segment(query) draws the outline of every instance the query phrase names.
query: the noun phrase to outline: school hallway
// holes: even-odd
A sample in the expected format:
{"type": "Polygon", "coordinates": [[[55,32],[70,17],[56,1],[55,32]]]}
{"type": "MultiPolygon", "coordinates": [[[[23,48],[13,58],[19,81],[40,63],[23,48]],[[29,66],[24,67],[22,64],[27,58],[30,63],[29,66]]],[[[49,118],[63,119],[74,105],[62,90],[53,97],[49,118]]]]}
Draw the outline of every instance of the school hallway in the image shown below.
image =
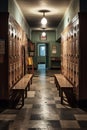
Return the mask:
{"type": "Polygon", "coordinates": [[[30,87],[30,91],[28,91],[28,96],[25,100],[24,105],[21,109],[9,109],[1,110],[0,115],[0,130],[86,130],[87,128],[87,111],[79,108],[77,107],[72,107],[67,103],[63,104],[63,105],[61,104],[59,94],[55,84],[53,75],[56,71],[55,72],[52,70],[46,73],[45,74],[45,70],[41,70],[41,71],[35,73],[33,79],[32,85],[30,87]]]}

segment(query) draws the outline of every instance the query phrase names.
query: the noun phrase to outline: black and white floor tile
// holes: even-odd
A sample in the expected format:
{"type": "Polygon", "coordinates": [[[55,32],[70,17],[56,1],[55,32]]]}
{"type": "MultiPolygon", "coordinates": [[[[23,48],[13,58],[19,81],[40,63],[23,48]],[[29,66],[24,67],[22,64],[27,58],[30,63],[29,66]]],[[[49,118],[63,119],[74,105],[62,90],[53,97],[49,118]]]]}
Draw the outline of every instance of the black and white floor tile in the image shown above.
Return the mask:
{"type": "Polygon", "coordinates": [[[58,91],[54,83],[54,78],[49,76],[43,75],[40,75],[33,77],[33,83],[30,88],[30,91],[28,92],[28,96],[25,100],[25,102],[24,106],[20,109],[19,110],[15,109],[7,109],[3,111],[0,112],[0,130],[87,130],[87,111],[84,111],[83,109],[71,107],[68,103],[63,105],[60,102],[60,98],[58,94],[58,91]]]}

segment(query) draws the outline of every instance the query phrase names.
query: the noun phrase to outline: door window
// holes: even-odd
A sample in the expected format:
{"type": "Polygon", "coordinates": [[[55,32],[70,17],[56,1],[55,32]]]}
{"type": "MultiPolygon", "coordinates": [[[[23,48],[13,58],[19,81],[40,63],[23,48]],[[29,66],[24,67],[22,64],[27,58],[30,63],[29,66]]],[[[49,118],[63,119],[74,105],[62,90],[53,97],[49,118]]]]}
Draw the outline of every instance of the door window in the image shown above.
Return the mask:
{"type": "Polygon", "coordinates": [[[46,56],[46,50],[45,45],[41,45],[40,47],[39,45],[39,56],[46,56]]]}

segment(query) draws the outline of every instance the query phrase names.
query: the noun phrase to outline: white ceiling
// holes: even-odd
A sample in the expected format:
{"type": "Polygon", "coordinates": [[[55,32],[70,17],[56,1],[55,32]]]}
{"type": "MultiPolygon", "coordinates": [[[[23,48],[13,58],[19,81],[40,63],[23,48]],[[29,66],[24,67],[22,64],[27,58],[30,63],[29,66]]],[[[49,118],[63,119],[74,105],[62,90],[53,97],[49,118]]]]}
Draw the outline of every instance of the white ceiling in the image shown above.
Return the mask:
{"type": "Polygon", "coordinates": [[[21,10],[29,24],[31,28],[41,29],[42,27],[40,22],[43,15],[43,13],[39,11],[43,10],[47,10],[50,12],[46,12],[45,15],[48,21],[48,23],[46,27],[48,29],[56,28],[58,25],[66,10],[69,5],[69,4],[71,0],[16,0],[18,4],[21,9],[21,10]]]}

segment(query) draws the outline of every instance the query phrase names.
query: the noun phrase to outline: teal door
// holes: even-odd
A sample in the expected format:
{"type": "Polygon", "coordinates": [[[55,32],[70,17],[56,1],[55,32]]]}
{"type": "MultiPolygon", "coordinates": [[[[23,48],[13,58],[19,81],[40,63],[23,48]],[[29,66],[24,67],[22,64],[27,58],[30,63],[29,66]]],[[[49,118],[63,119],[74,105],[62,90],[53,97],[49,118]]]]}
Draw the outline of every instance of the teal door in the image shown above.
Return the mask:
{"type": "Polygon", "coordinates": [[[37,64],[45,64],[46,68],[48,68],[49,61],[48,58],[49,60],[48,49],[48,43],[38,43],[37,46],[37,51],[38,49],[37,54],[37,64]]]}

